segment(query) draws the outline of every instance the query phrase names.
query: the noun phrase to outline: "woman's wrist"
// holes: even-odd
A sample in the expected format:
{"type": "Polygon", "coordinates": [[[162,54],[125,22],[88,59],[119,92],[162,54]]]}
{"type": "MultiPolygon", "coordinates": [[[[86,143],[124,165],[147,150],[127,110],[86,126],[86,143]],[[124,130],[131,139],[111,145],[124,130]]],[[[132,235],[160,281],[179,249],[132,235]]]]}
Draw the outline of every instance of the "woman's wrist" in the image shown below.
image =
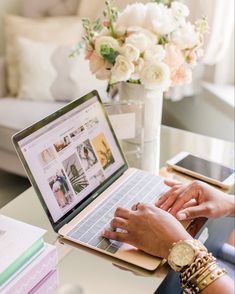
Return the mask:
{"type": "Polygon", "coordinates": [[[194,294],[202,292],[210,285],[221,277],[225,274],[225,270],[219,267],[220,266],[216,263],[216,259],[212,255],[201,242],[197,240],[187,240],[179,241],[173,245],[168,258],[168,262],[172,269],[178,272],[181,272],[180,280],[181,288],[184,290],[183,293],[187,293],[194,294]]]}
{"type": "Polygon", "coordinates": [[[235,195],[228,195],[229,199],[229,212],[228,216],[235,216],[235,195]]]}

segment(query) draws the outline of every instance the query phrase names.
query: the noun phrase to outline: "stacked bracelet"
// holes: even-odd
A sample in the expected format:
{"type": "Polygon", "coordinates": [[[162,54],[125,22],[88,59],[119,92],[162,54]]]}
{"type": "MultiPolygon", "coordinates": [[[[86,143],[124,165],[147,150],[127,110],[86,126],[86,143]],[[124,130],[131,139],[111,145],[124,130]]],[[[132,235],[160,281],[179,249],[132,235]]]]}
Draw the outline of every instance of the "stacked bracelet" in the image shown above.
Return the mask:
{"type": "Polygon", "coordinates": [[[207,253],[207,254],[203,256],[196,259],[181,275],[180,280],[181,286],[183,290],[183,293],[188,294],[195,294],[199,293],[203,290],[213,282],[225,274],[225,269],[222,269],[217,265],[216,260],[210,253],[207,253]]]}

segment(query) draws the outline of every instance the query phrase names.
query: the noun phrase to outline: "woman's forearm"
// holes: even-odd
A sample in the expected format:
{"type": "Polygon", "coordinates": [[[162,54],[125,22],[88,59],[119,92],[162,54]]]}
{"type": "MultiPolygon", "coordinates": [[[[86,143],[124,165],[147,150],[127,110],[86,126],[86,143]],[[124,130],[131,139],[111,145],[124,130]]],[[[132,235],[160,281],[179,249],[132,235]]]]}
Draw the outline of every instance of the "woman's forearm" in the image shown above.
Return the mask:
{"type": "Polygon", "coordinates": [[[215,281],[207,287],[200,293],[205,294],[220,294],[224,293],[229,294],[234,294],[235,292],[234,282],[228,275],[224,275],[215,281]]]}
{"type": "Polygon", "coordinates": [[[235,216],[235,195],[228,196],[230,197],[230,214],[228,215],[233,216],[235,216]]]}

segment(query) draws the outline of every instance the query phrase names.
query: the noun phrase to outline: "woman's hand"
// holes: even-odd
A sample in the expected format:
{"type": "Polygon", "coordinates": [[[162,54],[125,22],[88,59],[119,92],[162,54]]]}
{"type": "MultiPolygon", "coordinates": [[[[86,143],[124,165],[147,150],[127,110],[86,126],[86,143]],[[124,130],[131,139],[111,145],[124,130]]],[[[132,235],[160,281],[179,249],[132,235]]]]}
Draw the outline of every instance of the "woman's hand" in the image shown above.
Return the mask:
{"type": "Polygon", "coordinates": [[[125,231],[119,232],[107,230],[101,233],[106,238],[123,242],[130,244],[152,255],[164,258],[168,258],[169,250],[174,242],[181,240],[192,239],[192,238],[183,227],[180,222],[175,219],[172,215],[167,212],[153,206],[143,204],[139,204],[136,211],[119,208],[116,210],[115,215],[111,223],[111,227],[114,229],[121,229],[125,231]]]}
{"type": "Polygon", "coordinates": [[[170,181],[165,181],[166,184],[172,188],[167,192],[156,202],[156,206],[166,211],[170,211],[171,214],[175,216],[179,220],[187,220],[199,217],[207,217],[214,218],[235,215],[235,205],[234,196],[229,195],[203,182],[199,181],[195,181],[189,184],[181,184],[170,181]]]}

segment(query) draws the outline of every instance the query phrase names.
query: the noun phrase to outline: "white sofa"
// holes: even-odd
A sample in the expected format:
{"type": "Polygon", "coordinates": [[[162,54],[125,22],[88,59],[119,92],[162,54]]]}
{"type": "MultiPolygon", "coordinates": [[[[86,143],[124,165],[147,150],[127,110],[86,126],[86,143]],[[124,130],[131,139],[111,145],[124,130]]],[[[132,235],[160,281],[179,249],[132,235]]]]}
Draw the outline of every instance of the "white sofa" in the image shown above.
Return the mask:
{"type": "MultiPolygon", "coordinates": [[[[15,97],[9,97],[7,92],[6,75],[6,70],[4,57],[0,57],[0,169],[5,170],[20,175],[25,176],[25,173],[15,152],[11,140],[13,134],[54,111],[64,104],[61,102],[48,102],[38,101],[20,100],[15,97]]],[[[78,6],[82,2],[78,0],[42,0],[38,1],[26,0],[21,0],[21,15],[28,17],[53,16],[76,15],[78,6]]]]}
{"type": "MultiPolygon", "coordinates": [[[[15,97],[9,97],[7,92],[6,73],[6,69],[4,57],[0,57],[0,169],[2,169],[16,174],[25,176],[25,173],[15,152],[11,140],[13,134],[33,123],[62,106],[63,102],[46,102],[40,101],[20,100],[15,97]]],[[[92,6],[90,1],[84,0],[42,0],[38,1],[26,0],[21,0],[20,3],[22,16],[31,18],[76,15],[80,17],[87,17],[94,18],[102,12],[104,5],[104,0],[92,0],[92,6]]],[[[116,2],[119,8],[123,8],[128,3],[135,2],[135,0],[120,0],[116,2]]],[[[102,88],[102,94],[106,91],[102,88]]]]}
{"type": "Polygon", "coordinates": [[[24,176],[25,173],[15,152],[11,140],[13,134],[54,111],[63,105],[63,103],[55,102],[51,103],[47,102],[19,100],[14,97],[7,97],[7,93],[5,80],[5,73],[4,60],[2,57],[0,60],[0,168],[7,171],[24,176]]]}

